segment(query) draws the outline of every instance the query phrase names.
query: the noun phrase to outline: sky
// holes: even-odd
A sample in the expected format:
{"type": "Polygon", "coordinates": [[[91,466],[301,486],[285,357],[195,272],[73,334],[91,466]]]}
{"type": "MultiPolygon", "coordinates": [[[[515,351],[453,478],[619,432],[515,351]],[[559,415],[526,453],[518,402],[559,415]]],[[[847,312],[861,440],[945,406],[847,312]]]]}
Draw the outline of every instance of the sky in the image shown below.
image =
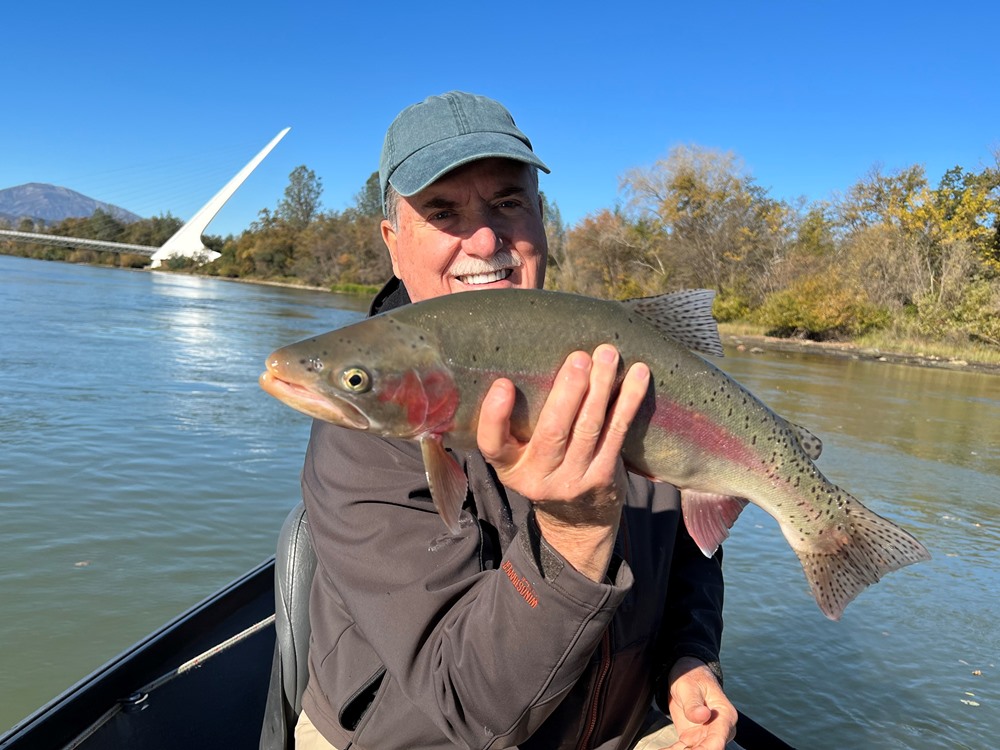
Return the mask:
{"type": "Polygon", "coordinates": [[[324,209],[347,209],[377,165],[385,129],[401,108],[454,88],[493,97],[505,104],[553,173],[542,176],[541,187],[569,224],[623,201],[619,182],[628,169],[650,167],[678,145],[693,145],[736,154],[748,174],[776,200],[830,201],[878,166],[887,172],[921,163],[933,184],[955,164],[974,171],[993,164],[1000,145],[1000,79],[995,49],[1000,3],[980,0],[964,2],[710,2],[537,2],[529,4],[259,1],[150,2],[21,0],[4,5],[0,63],[6,73],[0,108],[0,189],[31,182],[54,183],[145,216],[170,215],[187,220],[284,126],[293,128],[208,227],[208,234],[238,234],[280,201],[292,170],[303,164],[322,180],[324,209]]]}

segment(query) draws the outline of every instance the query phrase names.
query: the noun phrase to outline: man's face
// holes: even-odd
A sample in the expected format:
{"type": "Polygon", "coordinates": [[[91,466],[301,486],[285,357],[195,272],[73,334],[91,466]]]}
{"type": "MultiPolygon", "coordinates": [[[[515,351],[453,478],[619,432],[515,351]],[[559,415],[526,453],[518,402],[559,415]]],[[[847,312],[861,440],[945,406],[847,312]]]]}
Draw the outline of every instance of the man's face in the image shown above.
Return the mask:
{"type": "Polygon", "coordinates": [[[391,257],[394,274],[403,281],[413,302],[460,291],[503,288],[541,288],[544,281],[547,247],[536,181],[529,166],[513,160],[492,158],[475,161],[455,169],[413,196],[399,198],[396,229],[387,221],[382,222],[382,235],[391,257]]]}

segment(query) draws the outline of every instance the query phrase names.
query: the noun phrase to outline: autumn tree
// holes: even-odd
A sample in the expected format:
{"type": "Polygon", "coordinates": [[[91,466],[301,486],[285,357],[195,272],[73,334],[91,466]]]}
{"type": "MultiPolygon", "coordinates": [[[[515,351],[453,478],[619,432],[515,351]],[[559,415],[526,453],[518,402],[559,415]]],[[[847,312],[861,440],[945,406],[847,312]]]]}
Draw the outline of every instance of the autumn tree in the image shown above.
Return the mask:
{"type": "Polygon", "coordinates": [[[655,282],[651,283],[647,260],[649,255],[635,226],[621,211],[604,210],[587,216],[566,234],[563,263],[559,270],[558,288],[597,297],[620,298],[645,296],[662,285],[655,282]]]}
{"type": "Polygon", "coordinates": [[[694,146],[679,146],[651,167],[630,170],[623,178],[622,185],[629,207],[651,232],[660,233],[663,239],[647,262],[649,268],[668,269],[675,283],[683,286],[715,288],[721,295],[743,297],[757,303],[768,290],[769,267],[782,253],[787,237],[788,207],[768,197],[766,190],[756,184],[733,154],[694,146]]]}

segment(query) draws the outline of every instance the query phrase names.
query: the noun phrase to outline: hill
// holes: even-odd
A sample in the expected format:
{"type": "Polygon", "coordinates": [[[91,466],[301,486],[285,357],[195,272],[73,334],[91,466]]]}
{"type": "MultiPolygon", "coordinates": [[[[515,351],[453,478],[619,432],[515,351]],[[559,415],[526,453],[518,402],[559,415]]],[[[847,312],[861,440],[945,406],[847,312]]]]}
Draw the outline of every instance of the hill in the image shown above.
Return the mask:
{"type": "Polygon", "coordinates": [[[140,216],[114,205],[99,201],[67,188],[44,183],[29,183],[22,185],[0,190],[0,220],[6,220],[15,228],[18,221],[25,217],[48,224],[52,224],[71,217],[89,217],[98,209],[105,211],[120,220],[129,223],[139,220],[140,216]]]}

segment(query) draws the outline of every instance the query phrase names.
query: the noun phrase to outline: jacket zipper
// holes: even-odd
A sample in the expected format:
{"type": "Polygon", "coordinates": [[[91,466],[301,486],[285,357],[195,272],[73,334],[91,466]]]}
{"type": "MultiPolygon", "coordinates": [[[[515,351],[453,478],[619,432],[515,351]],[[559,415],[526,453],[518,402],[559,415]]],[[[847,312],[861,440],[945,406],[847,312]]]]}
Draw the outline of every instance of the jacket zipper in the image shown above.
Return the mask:
{"type": "Polygon", "coordinates": [[[587,726],[578,746],[578,750],[586,750],[596,727],[604,683],[610,670],[612,660],[611,653],[610,631],[611,625],[609,624],[602,637],[601,650],[601,665],[592,696],[587,726]]]}
{"type": "MultiPolygon", "coordinates": [[[[604,683],[610,671],[612,660],[611,639],[610,635],[612,624],[610,622],[602,637],[601,648],[602,653],[601,664],[591,701],[588,719],[587,727],[578,746],[578,750],[586,750],[589,744],[597,724],[604,683]]],[[[619,539],[621,543],[621,553],[624,560],[630,564],[630,550],[627,525],[623,514],[619,530],[619,539]]]]}

